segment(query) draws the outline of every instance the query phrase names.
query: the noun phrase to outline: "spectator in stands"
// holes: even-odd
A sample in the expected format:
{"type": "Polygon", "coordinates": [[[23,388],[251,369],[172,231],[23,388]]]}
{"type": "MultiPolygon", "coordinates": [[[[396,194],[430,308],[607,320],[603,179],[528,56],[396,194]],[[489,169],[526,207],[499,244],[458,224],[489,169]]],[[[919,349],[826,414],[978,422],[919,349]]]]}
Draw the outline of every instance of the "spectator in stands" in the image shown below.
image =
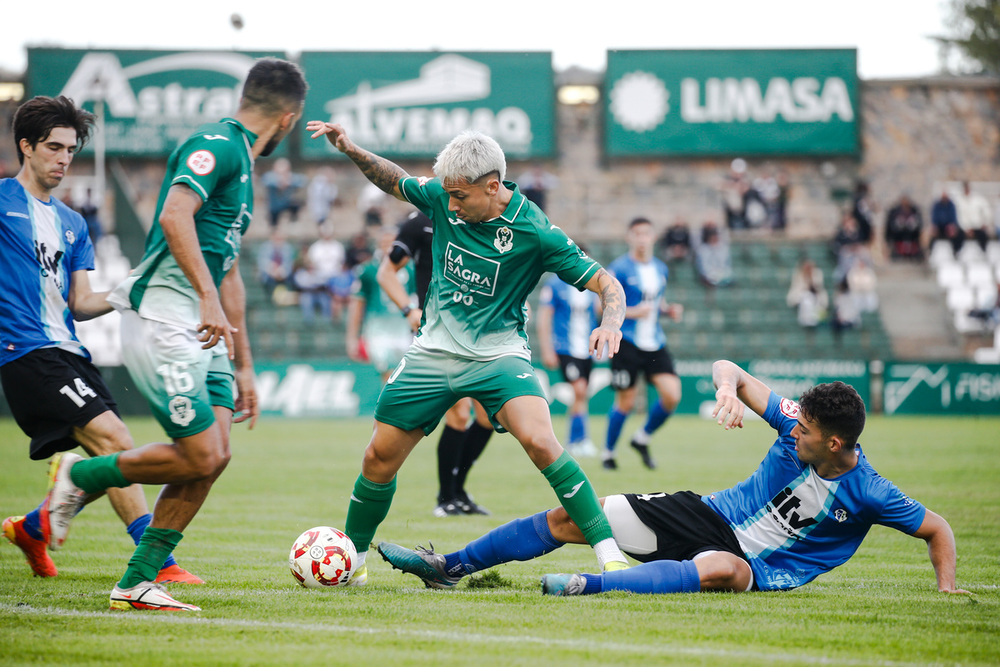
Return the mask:
{"type": "Polygon", "coordinates": [[[301,252],[295,262],[295,267],[293,275],[293,282],[299,296],[299,302],[304,322],[309,325],[315,323],[315,317],[317,310],[322,317],[322,321],[329,322],[332,316],[332,304],[331,293],[321,271],[317,268],[311,255],[311,246],[301,252]]]}
{"type": "Polygon", "coordinates": [[[257,270],[258,278],[269,298],[273,297],[275,290],[280,286],[284,289],[291,287],[290,282],[295,266],[295,249],[278,227],[273,227],[269,238],[258,247],[257,256],[257,270]]]}
{"type": "Polygon", "coordinates": [[[851,297],[856,303],[859,313],[868,313],[875,312],[878,308],[879,301],[876,289],[877,279],[871,254],[868,248],[864,246],[859,246],[853,251],[843,280],[838,276],[838,285],[845,280],[851,297]]]}
{"type": "Polygon", "coordinates": [[[786,214],[788,194],[788,178],[786,173],[782,171],[754,179],[753,184],[753,189],[757,194],[764,208],[766,215],[765,227],[775,230],[783,230],[786,226],[786,214]]]}
{"type": "Polygon", "coordinates": [[[920,211],[913,203],[909,196],[904,194],[896,205],[891,208],[886,216],[885,238],[888,251],[891,258],[896,259],[923,259],[923,251],[920,244],[923,222],[920,211]]]}
{"type": "Polygon", "coordinates": [[[992,219],[992,214],[989,204],[984,196],[977,192],[973,192],[968,181],[962,181],[962,194],[956,198],[955,203],[958,224],[963,231],[967,239],[974,239],[985,252],[989,236],[989,229],[992,219]]]}
{"type": "Polygon", "coordinates": [[[835,259],[839,258],[844,250],[846,248],[858,245],[864,245],[865,242],[853,210],[846,207],[842,211],[840,225],[834,237],[831,242],[831,251],[835,259]]]}
{"type": "Polygon", "coordinates": [[[559,184],[558,178],[544,169],[540,164],[534,165],[516,181],[522,194],[544,211],[547,203],[546,199],[548,191],[557,188],[559,184]]]}
{"type": "Polygon", "coordinates": [[[726,221],[728,229],[743,229],[749,226],[746,217],[746,199],[751,188],[746,175],[746,162],[741,158],[736,158],[731,163],[729,172],[720,188],[722,197],[724,213],[726,217],[726,221]]]}
{"type": "Polygon", "coordinates": [[[373,255],[370,237],[364,232],[359,232],[351,237],[350,242],[345,254],[345,269],[351,271],[357,266],[369,260],[373,255]]]}
{"type": "Polygon", "coordinates": [[[931,216],[931,242],[938,240],[948,240],[951,244],[956,255],[964,244],[964,234],[959,224],[956,206],[945,189],[937,201],[933,204],[931,216]]]}
{"type": "Polygon", "coordinates": [[[362,216],[362,221],[366,229],[382,228],[386,203],[388,195],[372,183],[366,183],[362,188],[358,195],[357,204],[358,209],[362,216]]]}
{"type": "Polygon", "coordinates": [[[855,186],[853,201],[852,215],[857,223],[860,236],[862,242],[867,244],[872,240],[875,205],[871,198],[869,185],[863,181],[858,181],[855,186]]]}
{"type": "Polygon", "coordinates": [[[321,167],[309,183],[307,195],[307,206],[310,214],[318,226],[325,224],[330,213],[337,200],[338,194],[338,187],[336,183],[336,172],[330,167],[321,167]]]}
{"type": "Polygon", "coordinates": [[[826,319],[829,302],[828,296],[825,288],[822,270],[810,259],[803,259],[794,273],[790,287],[786,297],[787,306],[797,309],[797,318],[800,325],[806,328],[814,328],[826,319]]]}
{"type": "Polygon", "coordinates": [[[327,223],[319,228],[320,237],[310,245],[308,252],[311,267],[318,279],[325,287],[332,298],[332,314],[334,318],[339,320],[350,294],[351,285],[353,278],[349,270],[345,270],[345,250],[343,244],[334,237],[334,229],[332,223],[327,223]]]}
{"type": "Polygon", "coordinates": [[[303,200],[306,180],[303,175],[293,172],[289,160],[285,158],[278,158],[271,170],[264,175],[262,180],[266,189],[271,228],[278,226],[282,215],[287,212],[291,222],[295,223],[303,200]]]}
{"type": "Polygon", "coordinates": [[[730,246],[728,239],[714,222],[708,221],[702,227],[694,248],[696,272],[703,284],[712,287],[721,287],[730,285],[733,280],[733,273],[730,246]]]}
{"type": "Polygon", "coordinates": [[[677,217],[660,238],[658,244],[662,258],[669,264],[679,261],[687,261],[691,255],[692,249],[692,243],[689,225],[683,218],[677,217]]]}
{"type": "Polygon", "coordinates": [[[854,294],[852,294],[847,279],[838,283],[833,302],[833,316],[831,322],[834,332],[837,333],[860,326],[861,322],[861,310],[854,294]]]}

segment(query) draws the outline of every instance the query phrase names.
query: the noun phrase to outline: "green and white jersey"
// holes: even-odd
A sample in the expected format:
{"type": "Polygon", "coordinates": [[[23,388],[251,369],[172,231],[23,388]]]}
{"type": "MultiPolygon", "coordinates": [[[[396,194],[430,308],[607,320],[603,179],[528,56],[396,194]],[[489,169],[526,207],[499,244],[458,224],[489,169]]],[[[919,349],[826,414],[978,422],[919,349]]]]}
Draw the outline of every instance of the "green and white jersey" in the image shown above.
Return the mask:
{"type": "MultiPolygon", "coordinates": [[[[410,326],[403,313],[381,288],[377,281],[377,273],[381,257],[377,256],[355,268],[355,277],[352,289],[352,295],[365,301],[365,307],[363,325],[363,332],[367,338],[374,334],[398,334],[409,337],[410,326]]],[[[396,273],[409,294],[413,294],[415,290],[415,279],[409,263],[396,273]]]]}
{"type": "Polygon", "coordinates": [[[561,229],[552,225],[542,211],[521,194],[513,182],[503,184],[514,193],[502,216],[488,222],[468,223],[456,218],[448,210],[449,196],[437,178],[422,183],[418,178],[408,177],[399,183],[400,190],[408,200],[433,220],[433,271],[423,313],[424,322],[413,345],[426,350],[445,352],[462,358],[486,361],[509,355],[530,359],[525,323],[527,319],[526,300],[544,273],[552,272],[581,291],[601,266],[586,255],[561,229]]]}
{"type": "Polygon", "coordinates": [[[187,328],[196,328],[200,319],[199,300],[192,286],[169,250],[159,220],[170,186],[185,184],[204,201],[194,218],[201,251],[217,287],[239,256],[242,238],[252,218],[253,206],[253,165],[252,147],[257,137],[234,119],[226,118],[219,122],[203,125],[174,151],[169,158],[152,227],[147,237],[144,256],[128,278],[115,288],[108,300],[117,308],[137,310],[142,317],[187,328]]]}

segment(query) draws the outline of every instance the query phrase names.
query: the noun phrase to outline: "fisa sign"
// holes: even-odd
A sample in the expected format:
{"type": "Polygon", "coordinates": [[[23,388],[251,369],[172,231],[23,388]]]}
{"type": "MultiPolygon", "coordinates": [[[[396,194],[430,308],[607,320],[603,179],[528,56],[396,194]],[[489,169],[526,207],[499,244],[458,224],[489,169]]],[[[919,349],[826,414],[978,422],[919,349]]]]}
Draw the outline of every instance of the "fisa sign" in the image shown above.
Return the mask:
{"type": "Polygon", "coordinates": [[[798,49],[794,50],[731,50],[609,51],[607,61],[605,108],[605,151],[611,157],[644,156],[741,155],[856,155],[859,151],[858,123],[859,103],[856,49],[798,49]]]}

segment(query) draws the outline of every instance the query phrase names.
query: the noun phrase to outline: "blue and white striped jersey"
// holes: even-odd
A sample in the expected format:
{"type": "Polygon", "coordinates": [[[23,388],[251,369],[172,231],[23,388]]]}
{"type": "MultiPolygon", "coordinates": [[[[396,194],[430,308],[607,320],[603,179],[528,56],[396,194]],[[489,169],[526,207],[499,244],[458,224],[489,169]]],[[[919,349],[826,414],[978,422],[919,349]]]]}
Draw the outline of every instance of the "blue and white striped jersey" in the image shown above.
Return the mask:
{"type": "Polygon", "coordinates": [[[661,304],[665,296],[669,268],[661,260],[654,258],[648,262],[638,262],[627,254],[616,259],[607,267],[609,272],[617,278],[622,285],[625,294],[626,306],[636,306],[645,301],[653,305],[651,312],[641,319],[626,319],[621,327],[623,338],[643,351],[654,351],[666,346],[666,337],[659,322],[661,304]]]}
{"type": "Polygon", "coordinates": [[[853,469],[834,479],[821,478],[812,466],[804,464],[798,458],[791,432],[796,424],[799,411],[798,403],[771,392],[764,418],[779,434],[758,469],[750,477],[732,488],[704,496],[703,500],[729,523],[750,562],[757,585],[762,590],[791,589],[802,585],[847,561],[856,551],[872,525],[880,524],[911,534],[920,529],[926,510],[922,505],[906,496],[892,483],[877,473],[860,450],[858,463],[853,469]]]}
{"type": "Polygon", "coordinates": [[[597,324],[597,296],[589,290],[580,291],[561,280],[558,276],[552,275],[543,286],[540,294],[539,305],[553,308],[552,328],[553,347],[557,354],[566,355],[579,359],[590,358],[589,338],[597,324]]]}
{"type": "Polygon", "coordinates": [[[0,256],[3,260],[4,288],[0,290],[0,366],[36,349],[47,347],[59,347],[90,359],[90,355],[77,338],[72,314],[67,304],[72,272],[79,270],[92,270],[94,266],[94,250],[88,235],[87,225],[81,216],[53,196],[49,202],[42,202],[28,193],[16,178],[0,179],[0,256]]]}

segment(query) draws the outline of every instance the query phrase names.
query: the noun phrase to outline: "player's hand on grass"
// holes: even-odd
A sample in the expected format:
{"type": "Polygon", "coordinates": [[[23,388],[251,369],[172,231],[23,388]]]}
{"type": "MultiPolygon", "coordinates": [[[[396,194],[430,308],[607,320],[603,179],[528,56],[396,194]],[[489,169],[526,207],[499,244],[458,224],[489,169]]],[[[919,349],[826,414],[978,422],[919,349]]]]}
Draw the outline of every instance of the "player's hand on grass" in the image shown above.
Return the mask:
{"type": "Polygon", "coordinates": [[[253,369],[237,370],[235,376],[237,395],[235,402],[235,414],[233,422],[238,423],[249,421],[248,428],[252,430],[259,415],[259,404],[255,386],[253,369]]]}
{"type": "Polygon", "coordinates": [[[743,418],[745,407],[732,389],[724,385],[716,391],[717,402],[711,416],[716,419],[718,424],[724,426],[725,430],[736,428],[743,428],[743,418]]]}
{"type": "Polygon", "coordinates": [[[311,138],[315,139],[325,135],[330,143],[340,151],[346,153],[352,144],[348,138],[344,129],[341,125],[322,121],[309,121],[306,126],[307,131],[312,132],[311,138]]]}
{"type": "Polygon", "coordinates": [[[596,360],[602,360],[606,348],[608,359],[618,353],[622,336],[620,329],[613,329],[601,326],[593,330],[590,336],[589,347],[590,352],[596,360]]]}

